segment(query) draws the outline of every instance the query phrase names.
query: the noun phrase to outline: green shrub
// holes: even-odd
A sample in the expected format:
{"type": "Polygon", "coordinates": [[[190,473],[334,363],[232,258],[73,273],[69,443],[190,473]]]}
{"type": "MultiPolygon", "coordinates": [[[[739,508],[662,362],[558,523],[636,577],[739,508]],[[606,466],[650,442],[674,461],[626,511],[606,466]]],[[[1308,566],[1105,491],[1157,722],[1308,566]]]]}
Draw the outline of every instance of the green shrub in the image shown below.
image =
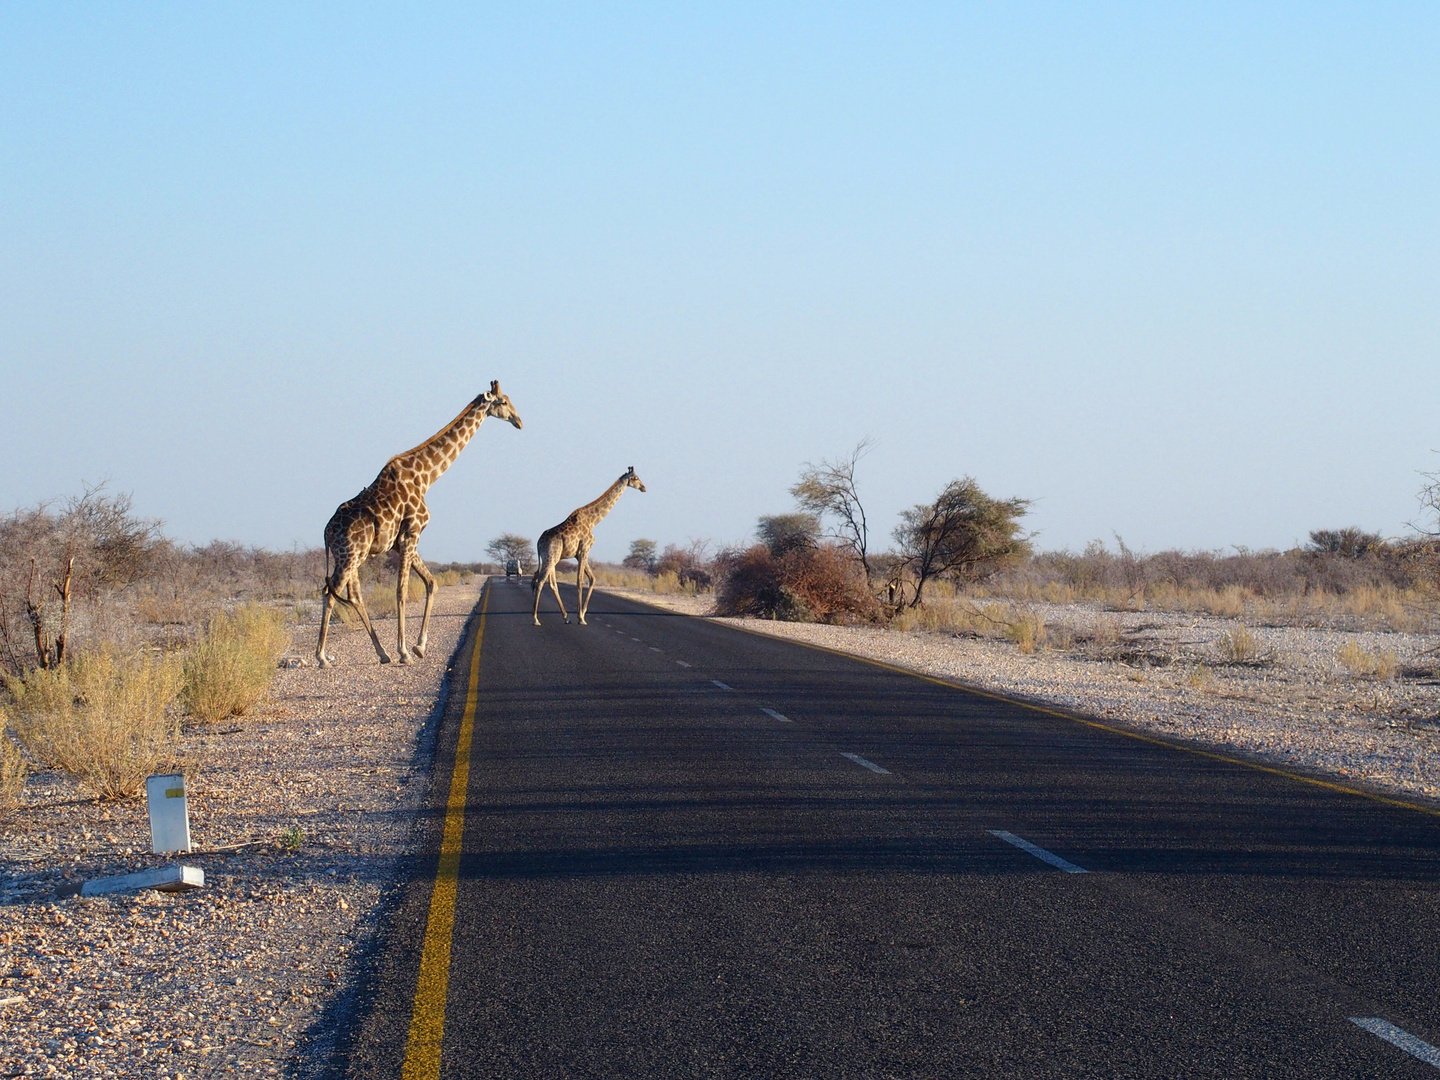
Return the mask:
{"type": "Polygon", "coordinates": [[[182,674],[177,659],[150,653],[120,658],[107,648],[77,655],[61,666],[48,670],[36,669],[6,682],[15,701],[15,732],[37,762],[69,773],[105,799],[135,795],[148,775],[173,762],[179,734],[179,723],[168,706],[175,700],[182,674]]]}
{"type": "Polygon", "coordinates": [[[198,720],[211,723],[233,715],[241,715],[264,697],[276,671],[278,658],[290,645],[290,635],[284,624],[284,613],[255,604],[247,604],[229,615],[222,613],[215,616],[200,639],[189,649],[185,657],[182,699],[187,711],[198,720]]]}

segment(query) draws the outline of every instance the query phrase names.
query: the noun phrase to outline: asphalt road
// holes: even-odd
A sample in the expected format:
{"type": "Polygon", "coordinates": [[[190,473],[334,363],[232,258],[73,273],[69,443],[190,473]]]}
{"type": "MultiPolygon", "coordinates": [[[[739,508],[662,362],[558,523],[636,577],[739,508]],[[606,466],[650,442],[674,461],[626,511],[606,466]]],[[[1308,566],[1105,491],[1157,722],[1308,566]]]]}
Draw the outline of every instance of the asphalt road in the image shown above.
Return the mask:
{"type": "MultiPolygon", "coordinates": [[[[563,624],[551,601],[533,627],[528,585],[491,580],[483,629],[443,1009],[416,996],[422,942],[435,936],[436,857],[428,859],[392,921],[378,981],[345,1068],[354,1077],[400,1076],[415,1013],[437,1033],[440,1077],[1437,1077],[1425,1044],[1440,1044],[1440,817],[1129,736],[855,660],[596,594],[586,627],[563,624]]],[[[440,734],[434,831],[437,849],[467,677],[458,658],[452,712],[440,734]]],[[[412,1060],[406,1078],[436,1075],[412,1060]]]]}

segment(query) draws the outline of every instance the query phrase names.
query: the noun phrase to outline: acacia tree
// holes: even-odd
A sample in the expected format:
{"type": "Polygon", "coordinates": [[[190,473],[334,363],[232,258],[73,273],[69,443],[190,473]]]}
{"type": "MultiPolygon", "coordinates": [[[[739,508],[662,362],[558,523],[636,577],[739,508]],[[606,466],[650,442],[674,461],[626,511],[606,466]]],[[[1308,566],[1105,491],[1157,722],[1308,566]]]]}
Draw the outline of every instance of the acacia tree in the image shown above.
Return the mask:
{"type": "Polygon", "coordinates": [[[502,565],[513,558],[523,570],[528,572],[533,569],[532,543],[529,539],[517,534],[503,533],[488,543],[484,551],[494,560],[502,565]]]}
{"type": "Polygon", "coordinates": [[[777,558],[797,549],[816,547],[821,531],[820,521],[814,514],[805,513],[795,514],[765,515],[758,518],[757,533],[764,546],[777,558]]]}
{"type": "Polygon", "coordinates": [[[622,565],[634,569],[642,570],[648,573],[654,571],[656,565],[658,548],[656,541],[650,539],[640,538],[631,542],[629,553],[622,561],[622,565]]]}
{"type": "Polygon", "coordinates": [[[902,513],[902,522],[893,532],[900,549],[901,565],[915,577],[915,591],[909,606],[919,606],[926,583],[933,578],[950,577],[960,581],[974,580],[1027,557],[1032,551],[1027,538],[1021,536],[1019,520],[1027,511],[1031,501],[1019,498],[996,500],[984,493],[973,478],[966,476],[949,483],[931,504],[920,504],[902,513]]]}
{"type": "Polygon", "coordinates": [[[864,570],[868,582],[872,570],[868,556],[868,526],[865,512],[857,491],[855,477],[857,464],[873,447],[873,440],[868,436],[859,442],[847,456],[834,460],[822,460],[818,465],[807,462],[803,467],[798,482],[789,490],[800,508],[822,520],[834,521],[834,528],[828,535],[854,553],[864,570]]]}

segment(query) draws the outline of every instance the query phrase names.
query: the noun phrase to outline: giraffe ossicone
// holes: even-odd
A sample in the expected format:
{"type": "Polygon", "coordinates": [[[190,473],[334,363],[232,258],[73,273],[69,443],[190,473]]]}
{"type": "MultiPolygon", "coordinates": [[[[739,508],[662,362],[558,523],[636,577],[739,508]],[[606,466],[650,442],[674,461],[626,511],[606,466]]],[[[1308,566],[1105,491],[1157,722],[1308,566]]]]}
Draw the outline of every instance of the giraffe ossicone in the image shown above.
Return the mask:
{"type": "Polygon", "coordinates": [[[575,510],[560,524],[542,533],[536,543],[540,564],[531,580],[534,597],[534,625],[540,625],[538,610],[544,586],[548,584],[559,605],[565,623],[569,624],[569,617],[559,593],[556,577],[557,563],[566,558],[577,558],[577,614],[579,623],[585,626],[589,600],[594,588],[595,576],[589,566],[588,555],[594,541],[594,528],[611,510],[627,487],[633,487],[644,493],[646,489],[631,465],[598,499],[575,510]],[[587,578],[589,583],[588,593],[585,586],[587,578]]]}
{"type": "Polygon", "coordinates": [[[323,530],[327,564],[322,617],[316,651],[318,666],[329,666],[325,648],[332,611],[337,600],[355,609],[382,663],[391,662],[366,611],[358,574],[365,560],[392,550],[400,552],[397,586],[397,657],[402,664],[424,656],[436,579],[417,553],[418,539],[429,520],[424,494],[455,460],[486,417],[495,417],[521,429],[522,423],[509,398],[501,392],[498,380],[492,380],[489,390],[479,395],[446,427],[417,447],[389,459],[373,483],[337,509],[323,530]],[[426,587],[420,639],[412,646],[407,646],[405,620],[409,576],[413,568],[426,587]]]}

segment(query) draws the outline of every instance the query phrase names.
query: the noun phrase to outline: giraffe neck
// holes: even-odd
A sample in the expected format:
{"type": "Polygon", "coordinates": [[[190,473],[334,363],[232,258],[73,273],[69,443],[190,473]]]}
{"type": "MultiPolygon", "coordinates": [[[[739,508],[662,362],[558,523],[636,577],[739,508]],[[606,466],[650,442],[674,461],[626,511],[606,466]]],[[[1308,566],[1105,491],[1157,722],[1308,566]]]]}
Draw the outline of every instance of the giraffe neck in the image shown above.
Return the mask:
{"type": "Polygon", "coordinates": [[[583,507],[580,516],[586,523],[592,526],[604,518],[613,508],[627,485],[627,476],[622,476],[604,493],[597,499],[583,507]]]}
{"type": "Polygon", "coordinates": [[[449,424],[426,442],[391,459],[392,463],[414,474],[416,483],[422,493],[447,470],[473,436],[487,415],[485,395],[481,394],[475,399],[449,424]]]}

